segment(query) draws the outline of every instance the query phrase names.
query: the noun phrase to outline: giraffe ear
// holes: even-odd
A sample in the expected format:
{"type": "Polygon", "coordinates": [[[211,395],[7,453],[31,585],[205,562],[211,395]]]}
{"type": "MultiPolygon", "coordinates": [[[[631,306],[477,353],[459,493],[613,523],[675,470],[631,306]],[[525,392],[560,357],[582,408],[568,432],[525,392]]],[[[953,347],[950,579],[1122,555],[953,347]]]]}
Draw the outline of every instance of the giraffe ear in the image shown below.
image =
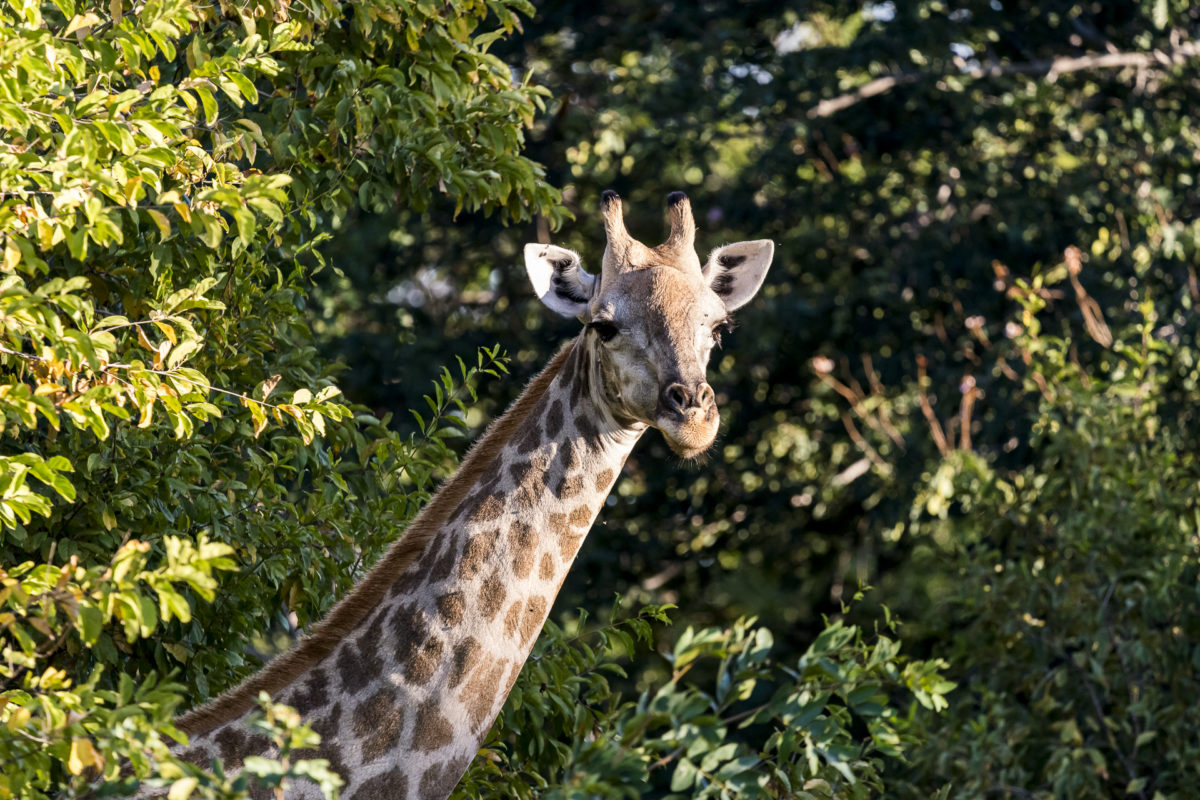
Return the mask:
{"type": "Polygon", "coordinates": [[[754,240],[731,244],[715,249],[710,255],[708,262],[702,269],[702,273],[708,284],[723,300],[728,311],[732,311],[750,301],[758,291],[762,284],[773,256],[774,245],[771,240],[754,240]]]}
{"type": "Polygon", "coordinates": [[[586,312],[595,288],[596,278],[582,269],[579,254],[550,244],[526,244],[524,251],[525,265],[534,289],[540,300],[551,309],[565,316],[578,316],[586,312]]]}

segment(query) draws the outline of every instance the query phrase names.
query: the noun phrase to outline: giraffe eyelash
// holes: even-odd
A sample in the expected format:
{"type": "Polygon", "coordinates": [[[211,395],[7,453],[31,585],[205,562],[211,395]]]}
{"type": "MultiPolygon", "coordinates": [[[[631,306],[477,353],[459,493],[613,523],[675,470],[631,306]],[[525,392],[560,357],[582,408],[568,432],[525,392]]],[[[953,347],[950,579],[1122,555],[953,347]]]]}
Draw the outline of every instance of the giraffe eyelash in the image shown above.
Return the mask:
{"type": "Polygon", "coordinates": [[[731,332],[736,328],[733,318],[726,318],[715,325],[712,331],[713,338],[715,347],[720,348],[722,343],[722,334],[731,332]]]}

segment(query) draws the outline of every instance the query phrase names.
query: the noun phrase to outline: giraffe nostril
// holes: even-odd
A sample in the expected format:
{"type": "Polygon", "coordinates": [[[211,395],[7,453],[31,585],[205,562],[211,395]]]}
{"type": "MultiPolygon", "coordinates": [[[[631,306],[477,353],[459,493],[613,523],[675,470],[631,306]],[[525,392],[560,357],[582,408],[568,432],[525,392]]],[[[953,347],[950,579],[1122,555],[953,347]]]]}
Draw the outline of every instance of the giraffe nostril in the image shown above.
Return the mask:
{"type": "Polygon", "coordinates": [[[663,394],[664,404],[671,410],[682,413],[688,409],[692,404],[692,396],[685,386],[678,383],[673,383],[665,389],[663,394]]]}
{"type": "Polygon", "coordinates": [[[706,383],[702,383],[697,391],[695,404],[699,407],[703,409],[712,407],[715,403],[715,396],[712,387],[706,383]]]}

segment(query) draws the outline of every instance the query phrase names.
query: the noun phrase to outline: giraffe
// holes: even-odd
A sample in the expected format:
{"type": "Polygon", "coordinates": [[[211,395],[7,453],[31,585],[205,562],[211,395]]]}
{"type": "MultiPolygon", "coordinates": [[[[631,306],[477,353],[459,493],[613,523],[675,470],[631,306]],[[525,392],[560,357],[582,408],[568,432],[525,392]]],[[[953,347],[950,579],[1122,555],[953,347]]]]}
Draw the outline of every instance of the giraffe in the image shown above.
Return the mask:
{"type": "MultiPolygon", "coordinates": [[[[269,754],[266,740],[251,733],[243,721],[261,690],[297,708],[323,738],[318,753],[344,778],[344,800],[444,800],[459,781],[512,688],[575,556],[633,447],[648,427],[660,430],[674,453],[688,460],[701,456],[713,443],[720,422],[714,394],[705,377],[707,363],[731,312],[751,299],[761,286],[774,251],[770,240],[740,242],[717,248],[703,266],[694,250],[695,226],[689,200],[681,191],[668,196],[669,235],[664,243],[651,249],[628,234],[617,193],[607,190],[600,199],[607,242],[598,275],[583,271],[579,254],[550,244],[529,244],[524,249],[525,266],[538,297],[554,312],[581,320],[584,330],[564,346],[499,420],[493,423],[404,534],[351,592],[298,645],[208,705],[181,716],[176,725],[191,737],[183,758],[202,764],[221,756],[228,775],[238,772],[246,755],[269,754]]],[[[319,798],[315,784],[297,781],[286,792],[287,800],[319,798]]]]}

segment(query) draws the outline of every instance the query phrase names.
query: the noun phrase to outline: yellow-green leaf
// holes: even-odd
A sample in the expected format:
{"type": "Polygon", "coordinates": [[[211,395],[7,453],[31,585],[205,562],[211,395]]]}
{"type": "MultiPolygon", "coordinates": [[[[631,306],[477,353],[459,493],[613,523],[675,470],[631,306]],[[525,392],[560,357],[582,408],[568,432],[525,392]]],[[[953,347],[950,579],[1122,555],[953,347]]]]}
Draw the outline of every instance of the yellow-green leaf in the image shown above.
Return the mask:
{"type": "Polygon", "coordinates": [[[65,29],[64,34],[70,34],[82,28],[93,26],[102,22],[102,19],[96,14],[92,12],[76,15],[68,24],[67,28],[65,29]]]}
{"type": "Polygon", "coordinates": [[[72,741],[67,764],[70,773],[76,775],[82,774],[85,769],[95,766],[98,770],[103,768],[104,758],[95,748],[89,738],[77,738],[72,741]]]}

